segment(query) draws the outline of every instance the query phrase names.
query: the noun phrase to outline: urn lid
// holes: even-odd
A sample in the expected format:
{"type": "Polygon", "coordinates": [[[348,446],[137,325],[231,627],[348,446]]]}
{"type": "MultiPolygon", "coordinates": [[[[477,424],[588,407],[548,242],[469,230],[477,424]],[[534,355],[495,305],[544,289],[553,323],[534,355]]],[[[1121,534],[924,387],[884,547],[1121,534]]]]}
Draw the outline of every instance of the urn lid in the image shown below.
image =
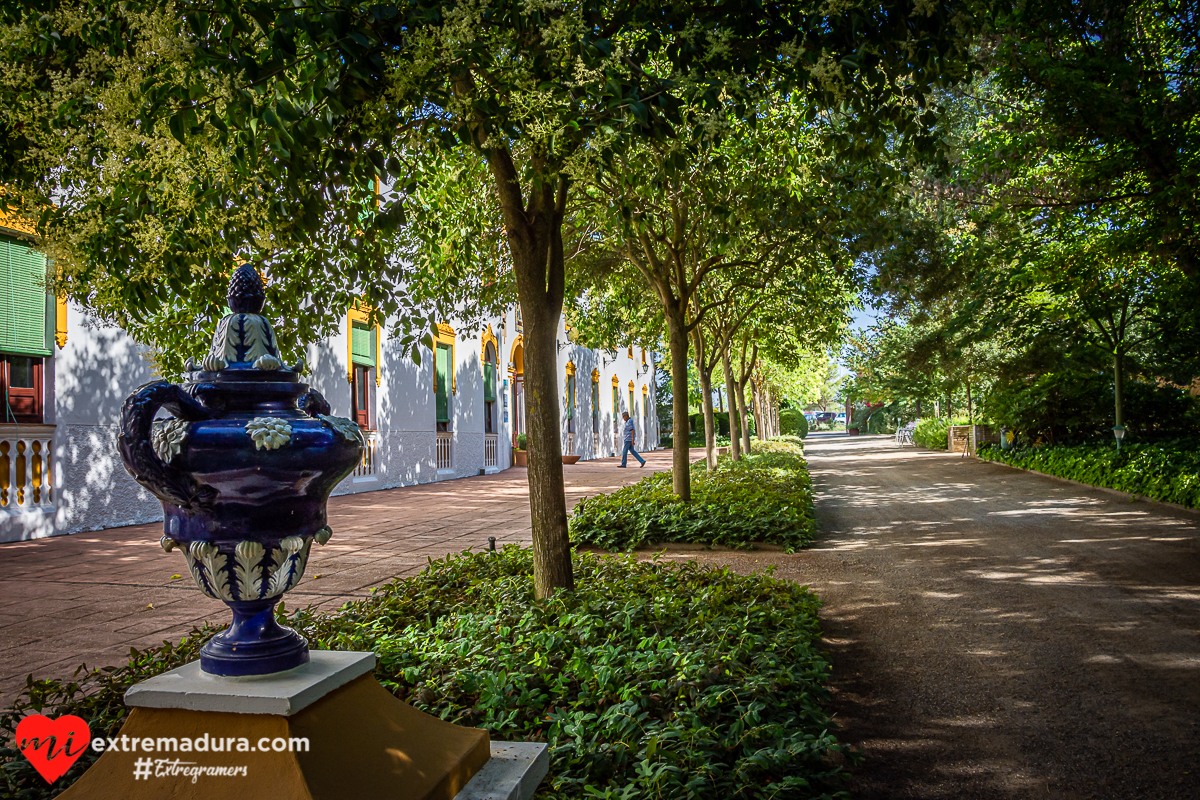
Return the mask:
{"type": "Polygon", "coordinates": [[[199,365],[190,365],[206,374],[205,380],[230,381],[263,380],[294,382],[298,380],[297,369],[284,366],[270,321],[260,313],[265,303],[265,287],[261,276],[255,267],[247,263],[237,267],[230,280],[227,293],[228,306],[233,313],[225,316],[219,323],[208,353],[199,365]]]}

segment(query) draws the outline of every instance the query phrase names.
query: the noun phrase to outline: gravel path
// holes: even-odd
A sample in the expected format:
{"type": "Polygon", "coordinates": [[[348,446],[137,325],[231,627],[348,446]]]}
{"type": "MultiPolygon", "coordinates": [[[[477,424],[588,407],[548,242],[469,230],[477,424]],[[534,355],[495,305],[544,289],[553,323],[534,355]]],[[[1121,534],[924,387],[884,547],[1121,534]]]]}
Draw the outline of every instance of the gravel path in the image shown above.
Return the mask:
{"type": "MultiPolygon", "coordinates": [[[[827,645],[834,659],[834,706],[844,739],[866,755],[850,786],[855,798],[1200,798],[1200,517],[1117,499],[1111,495],[973,459],[895,446],[889,437],[812,436],[807,442],[822,540],[802,554],[706,552],[698,557],[745,571],[776,564],[778,576],[810,584],[823,599],[827,645]]],[[[674,548],[667,557],[688,558],[698,554],[674,548]]]]}

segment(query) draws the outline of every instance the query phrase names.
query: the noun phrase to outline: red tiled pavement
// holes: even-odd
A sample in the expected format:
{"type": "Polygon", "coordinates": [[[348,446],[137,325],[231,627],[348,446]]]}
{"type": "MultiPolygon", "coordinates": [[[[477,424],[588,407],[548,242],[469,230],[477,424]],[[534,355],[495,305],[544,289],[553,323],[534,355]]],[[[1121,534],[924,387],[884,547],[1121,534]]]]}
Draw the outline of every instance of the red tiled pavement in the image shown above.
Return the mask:
{"type": "MultiPolygon", "coordinates": [[[[161,522],[0,546],[0,692],[7,700],[23,685],[27,674],[48,678],[69,676],[80,663],[97,666],[121,663],[131,647],[142,648],[180,637],[201,621],[227,622],[230,613],[223,603],[205,597],[193,585],[180,552],[164,553],[159,546],[161,522]]],[[[368,596],[370,589],[396,577],[420,572],[429,559],[470,548],[485,549],[490,535],[500,544],[531,542],[526,468],[514,468],[501,473],[334,498],[329,503],[329,522],[335,534],[325,547],[314,546],[303,582],[284,598],[289,606],[312,604],[323,610],[335,609],[349,600],[368,596]]],[[[646,453],[647,467],[618,471],[616,459],[588,461],[564,468],[568,508],[585,496],[611,491],[670,465],[671,451],[646,453]]]]}

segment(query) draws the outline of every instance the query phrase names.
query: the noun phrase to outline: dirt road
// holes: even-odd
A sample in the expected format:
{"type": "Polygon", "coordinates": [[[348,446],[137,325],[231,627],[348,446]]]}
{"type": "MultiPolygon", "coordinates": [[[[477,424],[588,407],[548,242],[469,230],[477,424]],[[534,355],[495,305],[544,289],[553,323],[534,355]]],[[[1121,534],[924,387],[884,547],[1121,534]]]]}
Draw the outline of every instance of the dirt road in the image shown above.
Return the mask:
{"type": "Polygon", "coordinates": [[[707,553],[704,560],[728,563],[740,571],[776,563],[778,575],[812,585],[823,599],[827,643],[834,660],[835,706],[843,738],[867,756],[851,786],[855,798],[1200,798],[1200,519],[977,460],[895,446],[889,437],[812,437],[807,442],[822,538],[814,548],[796,555],[707,553]]]}

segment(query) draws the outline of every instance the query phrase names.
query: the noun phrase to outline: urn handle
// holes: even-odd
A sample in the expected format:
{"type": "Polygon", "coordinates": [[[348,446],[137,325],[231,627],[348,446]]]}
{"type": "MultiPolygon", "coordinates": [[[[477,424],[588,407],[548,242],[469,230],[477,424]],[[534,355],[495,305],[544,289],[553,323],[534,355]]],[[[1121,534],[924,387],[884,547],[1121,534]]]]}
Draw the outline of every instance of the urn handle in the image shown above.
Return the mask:
{"type": "Polygon", "coordinates": [[[177,469],[161,459],[152,445],[151,432],[155,416],[160,408],[165,408],[178,418],[187,421],[197,421],[211,418],[213,413],[178,386],[162,380],[142,386],[126,399],[122,409],[118,442],[126,470],[141,484],[162,500],[189,512],[210,510],[216,493],[212,487],[200,485],[188,472],[177,469]]]}
{"type": "Polygon", "coordinates": [[[320,392],[310,388],[298,401],[298,408],[309,417],[316,418],[321,415],[329,415],[331,411],[330,405],[320,392]]]}

